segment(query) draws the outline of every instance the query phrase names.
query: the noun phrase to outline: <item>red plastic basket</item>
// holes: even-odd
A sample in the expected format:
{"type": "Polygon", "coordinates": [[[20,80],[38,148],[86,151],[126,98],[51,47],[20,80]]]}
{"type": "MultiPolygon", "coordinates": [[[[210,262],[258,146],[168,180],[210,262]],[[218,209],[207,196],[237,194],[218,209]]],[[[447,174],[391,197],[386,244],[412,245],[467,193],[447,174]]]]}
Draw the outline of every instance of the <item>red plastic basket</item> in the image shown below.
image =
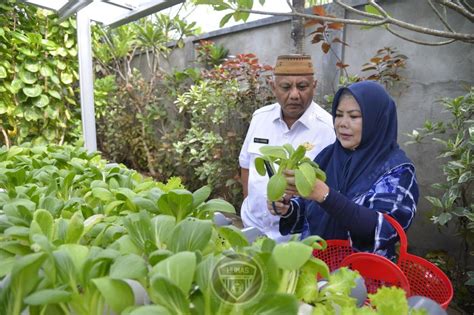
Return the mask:
{"type": "Polygon", "coordinates": [[[404,289],[408,297],[410,294],[410,286],[409,281],[403,272],[395,263],[384,257],[369,253],[355,253],[347,256],[341,263],[341,267],[346,266],[353,270],[357,270],[364,280],[368,293],[375,293],[380,287],[385,286],[389,287],[394,286],[404,289]]]}
{"type": "Polygon", "coordinates": [[[343,266],[348,266],[353,269],[358,270],[364,278],[369,293],[375,292],[377,288],[383,285],[394,285],[400,287],[406,291],[409,296],[418,295],[427,297],[437,302],[446,310],[453,296],[453,288],[449,279],[437,266],[426,260],[417,256],[407,253],[407,238],[403,229],[395,219],[384,213],[385,219],[390,222],[397,232],[400,239],[400,254],[396,264],[385,258],[374,254],[366,253],[354,253],[348,240],[328,240],[326,251],[316,250],[312,254],[321,260],[325,261],[331,271],[343,266]]]}
{"type": "Polygon", "coordinates": [[[327,264],[331,272],[340,267],[340,265],[343,259],[354,252],[348,240],[326,240],[327,246],[325,250],[313,250],[313,256],[322,260],[327,264]]]}
{"type": "Polygon", "coordinates": [[[407,253],[408,242],[407,241],[407,237],[403,229],[395,219],[386,214],[384,214],[385,219],[389,221],[396,230],[400,239],[400,253],[397,264],[404,273],[409,281],[410,285],[410,290],[411,296],[418,295],[430,298],[440,304],[446,310],[453,297],[453,288],[451,282],[441,269],[429,261],[417,256],[407,253]]]}

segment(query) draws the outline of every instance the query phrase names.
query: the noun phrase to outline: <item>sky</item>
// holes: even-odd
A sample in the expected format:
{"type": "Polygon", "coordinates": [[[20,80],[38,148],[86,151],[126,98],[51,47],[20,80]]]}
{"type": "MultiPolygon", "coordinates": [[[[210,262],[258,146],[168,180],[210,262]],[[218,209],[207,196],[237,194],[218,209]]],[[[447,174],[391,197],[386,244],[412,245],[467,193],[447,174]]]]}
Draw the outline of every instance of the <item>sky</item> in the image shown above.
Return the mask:
{"type": "MultiPolygon", "coordinates": [[[[231,11],[214,11],[211,6],[199,5],[193,9],[189,8],[180,16],[185,17],[187,22],[196,22],[197,26],[201,27],[202,31],[204,33],[220,29],[219,24],[223,16],[231,11]]],[[[254,10],[278,12],[289,12],[290,10],[285,0],[266,0],[265,5],[262,7],[258,1],[254,1],[254,10]]],[[[269,17],[268,15],[263,15],[251,14],[247,22],[269,17]]],[[[232,19],[223,27],[228,27],[243,23],[242,21],[236,22],[232,19]]],[[[178,11],[179,4],[171,9],[170,13],[172,14],[178,11]]]]}

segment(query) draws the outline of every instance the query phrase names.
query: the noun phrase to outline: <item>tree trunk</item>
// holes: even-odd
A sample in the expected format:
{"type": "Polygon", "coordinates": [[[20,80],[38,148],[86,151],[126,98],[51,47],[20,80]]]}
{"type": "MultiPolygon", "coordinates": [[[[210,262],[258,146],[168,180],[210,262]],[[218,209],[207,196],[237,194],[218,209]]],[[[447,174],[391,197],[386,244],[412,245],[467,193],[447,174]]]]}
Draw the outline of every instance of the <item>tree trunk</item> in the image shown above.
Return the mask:
{"type": "MultiPolygon", "coordinates": [[[[292,29],[291,36],[293,40],[294,44],[293,48],[293,52],[297,54],[303,54],[304,42],[304,18],[292,16],[292,29]]],[[[293,7],[297,12],[304,13],[305,0],[292,0],[293,7]]]]}

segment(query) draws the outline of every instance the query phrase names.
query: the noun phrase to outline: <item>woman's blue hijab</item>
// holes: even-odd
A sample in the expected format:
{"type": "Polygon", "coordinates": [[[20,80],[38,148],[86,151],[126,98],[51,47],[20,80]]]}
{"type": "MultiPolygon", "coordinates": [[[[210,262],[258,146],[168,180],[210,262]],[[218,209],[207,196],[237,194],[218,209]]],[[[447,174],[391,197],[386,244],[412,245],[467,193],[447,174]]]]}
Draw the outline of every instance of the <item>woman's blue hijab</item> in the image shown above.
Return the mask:
{"type": "Polygon", "coordinates": [[[344,149],[338,140],[326,148],[314,159],[326,173],[328,186],[337,190],[351,199],[369,190],[378,179],[389,170],[401,164],[411,162],[397,144],[397,117],[395,103],[385,90],[380,84],[370,81],[364,81],[353,84],[346,88],[341,88],[335,95],[332,106],[332,114],[334,119],[341,95],[345,89],[353,95],[360,107],[362,115],[362,135],[360,145],[353,151],[344,149]]]}

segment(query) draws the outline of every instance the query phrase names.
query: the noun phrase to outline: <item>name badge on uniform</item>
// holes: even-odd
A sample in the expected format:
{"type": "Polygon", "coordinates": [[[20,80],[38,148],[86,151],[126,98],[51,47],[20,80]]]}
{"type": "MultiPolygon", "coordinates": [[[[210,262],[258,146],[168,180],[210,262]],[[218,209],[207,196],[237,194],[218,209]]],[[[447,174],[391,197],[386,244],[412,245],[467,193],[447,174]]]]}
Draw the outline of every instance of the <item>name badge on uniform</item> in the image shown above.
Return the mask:
{"type": "Polygon", "coordinates": [[[269,139],[259,138],[254,138],[254,143],[268,144],[269,143],[269,139]]]}

